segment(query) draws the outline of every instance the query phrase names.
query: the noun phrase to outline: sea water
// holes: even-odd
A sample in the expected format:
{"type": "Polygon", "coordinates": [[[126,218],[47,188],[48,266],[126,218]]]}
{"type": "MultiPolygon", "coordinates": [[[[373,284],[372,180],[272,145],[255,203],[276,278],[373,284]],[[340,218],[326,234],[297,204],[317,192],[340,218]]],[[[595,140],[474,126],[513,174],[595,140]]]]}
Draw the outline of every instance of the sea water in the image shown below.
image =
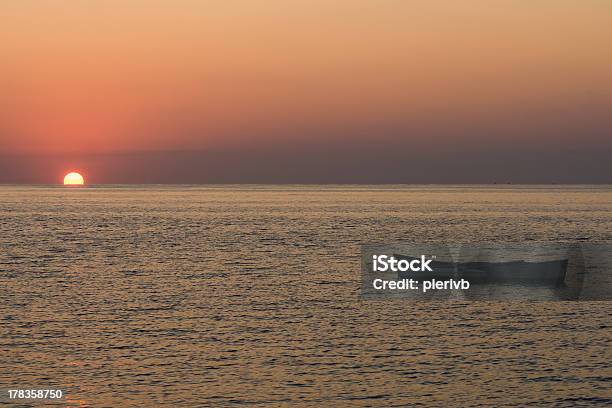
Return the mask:
{"type": "Polygon", "coordinates": [[[360,298],[360,244],[407,241],[440,243],[459,242],[595,241],[612,239],[612,187],[599,186],[111,186],[76,189],[34,186],[0,186],[0,385],[2,389],[28,387],[61,389],[72,406],[196,406],[263,403],[309,406],[385,406],[409,404],[466,406],[478,403],[499,406],[520,404],[572,406],[610,402],[610,353],[612,302],[470,302],[459,300],[440,302],[370,301],[360,298]]]}

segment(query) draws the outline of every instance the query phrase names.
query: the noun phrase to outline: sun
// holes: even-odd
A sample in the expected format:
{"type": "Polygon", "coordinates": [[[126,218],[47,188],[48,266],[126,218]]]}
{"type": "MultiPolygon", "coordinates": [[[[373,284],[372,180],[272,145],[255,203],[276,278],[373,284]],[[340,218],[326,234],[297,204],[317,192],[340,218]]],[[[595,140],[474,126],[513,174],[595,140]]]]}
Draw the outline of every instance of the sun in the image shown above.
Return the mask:
{"type": "Polygon", "coordinates": [[[69,172],[64,178],[64,183],[62,184],[69,186],[75,186],[84,185],[84,179],[82,175],[76,172],[69,172]]]}

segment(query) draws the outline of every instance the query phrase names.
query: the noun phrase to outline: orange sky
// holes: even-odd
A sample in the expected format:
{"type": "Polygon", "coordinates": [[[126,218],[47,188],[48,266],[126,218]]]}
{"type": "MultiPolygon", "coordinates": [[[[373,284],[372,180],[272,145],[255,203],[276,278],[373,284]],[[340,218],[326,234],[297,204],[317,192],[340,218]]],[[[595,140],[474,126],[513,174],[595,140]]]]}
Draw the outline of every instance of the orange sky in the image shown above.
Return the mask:
{"type": "Polygon", "coordinates": [[[0,153],[57,154],[195,150],[291,144],[319,145],[331,139],[340,142],[386,140],[394,143],[475,144],[513,143],[519,140],[540,145],[555,143],[605,143],[612,121],[612,2],[597,0],[490,1],[319,0],[170,1],[148,0],[72,1],[24,0],[0,4],[2,55],[0,75],[0,153]]]}
{"type": "Polygon", "coordinates": [[[4,114],[2,148],[10,150],[108,150],[204,147],[251,140],[250,130],[308,126],[358,125],[362,121],[423,122],[445,120],[493,120],[513,109],[529,115],[530,108],[557,111],[611,102],[612,88],[612,3],[601,1],[364,1],[130,1],[76,2],[35,0],[3,3],[3,41],[2,99],[4,114]]]}

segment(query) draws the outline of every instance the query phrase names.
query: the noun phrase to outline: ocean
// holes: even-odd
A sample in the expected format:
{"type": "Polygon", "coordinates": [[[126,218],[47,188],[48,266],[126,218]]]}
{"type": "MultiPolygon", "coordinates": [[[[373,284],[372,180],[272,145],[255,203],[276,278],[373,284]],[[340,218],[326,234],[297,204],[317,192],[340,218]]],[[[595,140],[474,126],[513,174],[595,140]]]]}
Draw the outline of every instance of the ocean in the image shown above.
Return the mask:
{"type": "Polygon", "coordinates": [[[611,241],[612,235],[612,186],[161,186],[96,186],[81,188],[33,186],[0,186],[0,390],[27,388],[56,388],[64,391],[63,406],[121,407],[184,406],[189,407],[261,404],[296,406],[575,406],[611,404],[611,348],[612,302],[441,301],[366,300],[360,296],[360,247],[367,243],[391,243],[611,241]]]}

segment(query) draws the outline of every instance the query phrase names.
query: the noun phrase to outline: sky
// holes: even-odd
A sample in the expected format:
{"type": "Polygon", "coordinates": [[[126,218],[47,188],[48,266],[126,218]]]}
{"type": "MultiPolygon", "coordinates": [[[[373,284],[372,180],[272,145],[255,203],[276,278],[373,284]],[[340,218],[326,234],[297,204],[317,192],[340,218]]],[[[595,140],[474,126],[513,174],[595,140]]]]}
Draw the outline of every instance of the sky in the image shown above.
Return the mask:
{"type": "Polygon", "coordinates": [[[612,183],[612,2],[601,0],[549,0],[527,1],[493,0],[291,0],[130,0],[82,1],[19,0],[0,4],[0,45],[0,183],[59,183],[68,171],[80,171],[93,183],[612,183]]]}

